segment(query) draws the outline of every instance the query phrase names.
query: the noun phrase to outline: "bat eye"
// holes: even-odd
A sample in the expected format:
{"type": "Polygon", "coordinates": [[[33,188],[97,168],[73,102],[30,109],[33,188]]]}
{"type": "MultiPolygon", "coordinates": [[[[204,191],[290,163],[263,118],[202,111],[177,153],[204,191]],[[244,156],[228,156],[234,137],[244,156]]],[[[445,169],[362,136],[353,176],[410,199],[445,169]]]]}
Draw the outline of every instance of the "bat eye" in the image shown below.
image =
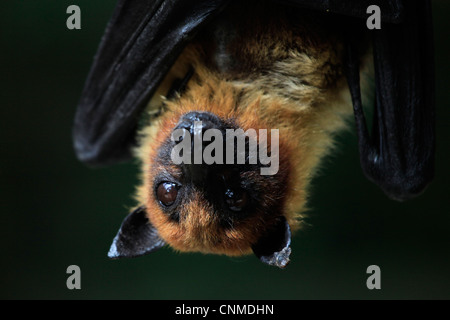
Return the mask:
{"type": "Polygon", "coordinates": [[[168,206],[172,205],[175,201],[177,197],[178,193],[178,188],[175,183],[167,182],[162,182],[162,183],[158,185],[156,192],[157,198],[163,206],[168,206]]]}
{"type": "Polygon", "coordinates": [[[227,203],[230,210],[237,212],[241,211],[246,205],[247,203],[248,197],[246,192],[242,190],[239,191],[239,192],[229,189],[226,190],[225,195],[226,203],[227,203]]]}

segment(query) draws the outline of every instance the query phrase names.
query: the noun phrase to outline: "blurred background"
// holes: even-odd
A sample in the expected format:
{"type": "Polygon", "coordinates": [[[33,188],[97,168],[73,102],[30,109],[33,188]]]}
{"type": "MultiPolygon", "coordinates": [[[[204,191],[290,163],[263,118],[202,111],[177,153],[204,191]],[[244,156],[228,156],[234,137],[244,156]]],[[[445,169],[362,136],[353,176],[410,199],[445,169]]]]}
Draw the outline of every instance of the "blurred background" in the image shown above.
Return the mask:
{"type": "Polygon", "coordinates": [[[71,130],[76,106],[96,49],[116,1],[15,0],[0,2],[0,94],[0,256],[0,298],[7,299],[450,299],[450,154],[449,150],[450,82],[450,1],[433,1],[436,52],[437,138],[436,179],[420,198],[404,203],[393,202],[363,176],[360,168],[355,134],[350,131],[339,136],[340,149],[326,161],[320,176],[315,179],[311,190],[309,228],[293,237],[291,263],[285,271],[266,266],[253,256],[237,258],[198,254],[180,254],[166,248],[147,256],[134,259],[111,261],[106,257],[110,244],[130,206],[134,205],[132,198],[138,172],[136,164],[131,163],[91,170],[76,160],[72,147],[71,130]],[[80,5],[82,30],[66,29],[66,8],[72,4],[80,5]],[[66,286],[66,268],[74,264],[81,268],[81,290],[68,290],[66,286]],[[381,290],[368,290],[366,286],[366,268],[374,264],[381,268],[381,290]]]}

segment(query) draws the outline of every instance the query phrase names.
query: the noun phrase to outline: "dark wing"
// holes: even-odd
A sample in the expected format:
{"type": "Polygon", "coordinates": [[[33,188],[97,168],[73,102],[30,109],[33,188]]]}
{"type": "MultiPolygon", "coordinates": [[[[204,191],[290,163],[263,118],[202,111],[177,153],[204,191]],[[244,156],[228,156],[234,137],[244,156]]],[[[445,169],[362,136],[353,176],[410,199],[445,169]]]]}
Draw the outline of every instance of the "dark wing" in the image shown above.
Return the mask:
{"type": "Polygon", "coordinates": [[[127,159],[130,155],[130,147],[134,141],[139,116],[167,72],[189,40],[200,26],[223,8],[228,0],[135,0],[131,1],[119,0],[117,6],[104,34],[84,88],[76,114],[73,134],[76,153],[81,161],[94,165],[111,163],[127,159]]]}
{"type": "Polygon", "coordinates": [[[376,89],[375,111],[372,136],[369,135],[364,117],[359,89],[359,69],[356,54],[356,44],[350,41],[348,52],[348,72],[347,76],[352,97],[359,142],[361,165],[367,177],[382,188],[387,195],[396,200],[405,200],[420,194],[433,178],[435,142],[434,129],[434,69],[431,6],[430,1],[420,0],[404,0],[404,21],[397,25],[383,24],[381,30],[373,31],[373,43],[376,89]]]}

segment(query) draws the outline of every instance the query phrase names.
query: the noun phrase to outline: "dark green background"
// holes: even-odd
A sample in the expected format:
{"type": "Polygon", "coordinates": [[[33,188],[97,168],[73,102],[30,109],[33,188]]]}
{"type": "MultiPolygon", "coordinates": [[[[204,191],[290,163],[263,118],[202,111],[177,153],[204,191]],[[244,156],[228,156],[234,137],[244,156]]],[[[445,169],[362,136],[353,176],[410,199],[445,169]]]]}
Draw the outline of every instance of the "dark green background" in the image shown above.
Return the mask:
{"type": "Polygon", "coordinates": [[[111,261],[106,258],[110,243],[127,211],[137,179],[137,168],[133,163],[92,170],[77,162],[72,148],[71,131],[73,117],[83,84],[106,23],[116,1],[9,0],[0,2],[0,99],[0,176],[1,240],[0,297],[26,299],[156,299],[220,299],[224,298],[247,299],[342,299],[369,299],[450,298],[450,168],[449,138],[450,64],[449,27],[450,1],[434,1],[434,15],[437,75],[437,145],[436,178],[423,196],[406,203],[390,201],[377,187],[366,180],[360,169],[355,135],[351,132],[344,133],[339,140],[341,147],[327,162],[312,188],[310,228],[293,238],[292,262],[286,270],[265,266],[252,256],[240,258],[197,254],[179,254],[167,248],[146,257],[128,260],[111,261]],[[71,4],[80,5],[82,12],[82,30],[67,30],[66,25],[66,8],[71,4]],[[381,267],[382,289],[370,291],[366,287],[366,268],[373,263],[381,267]],[[66,268],[73,264],[80,266],[82,290],[66,289],[66,268]]]}

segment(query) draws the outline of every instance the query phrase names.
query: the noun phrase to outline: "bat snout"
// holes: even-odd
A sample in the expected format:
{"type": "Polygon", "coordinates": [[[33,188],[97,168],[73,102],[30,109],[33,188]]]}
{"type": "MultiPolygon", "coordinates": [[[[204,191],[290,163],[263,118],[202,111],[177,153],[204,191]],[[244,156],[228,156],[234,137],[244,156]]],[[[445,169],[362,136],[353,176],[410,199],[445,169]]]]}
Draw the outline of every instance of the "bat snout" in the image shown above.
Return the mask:
{"type": "Polygon", "coordinates": [[[222,164],[222,156],[225,150],[223,143],[223,138],[225,134],[227,126],[225,122],[213,113],[193,111],[182,116],[172,132],[172,139],[174,142],[173,150],[171,156],[174,163],[181,166],[186,179],[198,186],[204,186],[208,177],[212,171],[216,170],[218,165],[222,164]]]}
{"type": "Polygon", "coordinates": [[[219,117],[212,113],[206,112],[193,111],[187,113],[181,117],[179,122],[173,130],[180,129],[184,129],[188,131],[192,134],[194,133],[193,129],[197,128],[201,128],[203,133],[209,129],[219,129],[219,130],[223,129],[225,125],[223,121],[219,117]],[[198,123],[197,127],[194,124],[198,123]]]}
{"type": "MultiPolygon", "coordinates": [[[[278,129],[267,129],[267,125],[252,118],[250,122],[241,113],[225,112],[218,108],[217,112],[190,110],[185,105],[186,111],[166,114],[157,138],[153,142],[160,141],[160,145],[154,145],[155,156],[148,158],[152,160],[151,173],[148,178],[152,184],[153,190],[145,205],[149,208],[149,216],[164,241],[176,249],[182,251],[198,251],[208,253],[224,253],[230,255],[239,255],[253,251],[262,257],[268,255],[257,248],[259,240],[277,226],[277,221],[284,216],[285,197],[290,165],[284,152],[283,169],[272,174],[266,174],[262,170],[277,166],[280,144],[284,141],[278,139],[278,129]]],[[[280,227],[286,228],[287,223],[280,223],[280,227]]]]}

